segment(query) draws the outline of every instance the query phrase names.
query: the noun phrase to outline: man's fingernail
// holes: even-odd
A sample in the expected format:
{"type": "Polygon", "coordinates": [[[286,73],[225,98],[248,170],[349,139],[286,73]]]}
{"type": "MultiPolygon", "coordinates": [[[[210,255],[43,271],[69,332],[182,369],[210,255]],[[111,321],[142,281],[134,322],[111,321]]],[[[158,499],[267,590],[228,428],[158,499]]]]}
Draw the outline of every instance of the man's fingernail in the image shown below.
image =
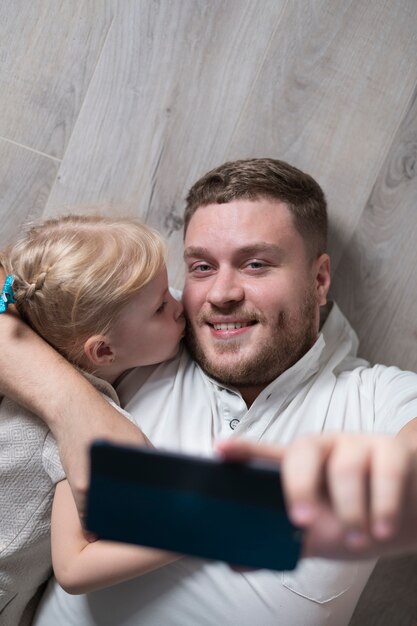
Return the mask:
{"type": "Polygon", "coordinates": [[[378,539],[383,540],[392,537],[394,531],[394,527],[392,523],[388,521],[384,520],[380,520],[375,522],[372,528],[374,536],[378,539]]]}
{"type": "Polygon", "coordinates": [[[347,546],[351,548],[358,549],[362,548],[366,546],[368,542],[368,538],[367,534],[363,531],[359,530],[351,530],[346,533],[345,539],[347,546]]]}
{"type": "Polygon", "coordinates": [[[290,510],[290,516],[294,523],[299,524],[304,524],[312,521],[314,515],[314,511],[312,505],[308,503],[299,503],[292,506],[290,510]]]}

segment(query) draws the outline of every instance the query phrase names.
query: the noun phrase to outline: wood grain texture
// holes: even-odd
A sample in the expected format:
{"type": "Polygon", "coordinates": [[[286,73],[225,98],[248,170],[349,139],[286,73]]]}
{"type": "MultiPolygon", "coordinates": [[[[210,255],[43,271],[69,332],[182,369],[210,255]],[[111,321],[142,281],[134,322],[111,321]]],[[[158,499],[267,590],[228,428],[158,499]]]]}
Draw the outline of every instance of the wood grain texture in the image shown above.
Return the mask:
{"type": "Polygon", "coordinates": [[[417,595],[415,591],[415,582],[417,578],[417,558],[413,556],[401,556],[403,557],[382,559],[377,565],[373,572],[348,626],[417,626],[417,595]]]}
{"type": "Polygon", "coordinates": [[[38,218],[42,214],[48,196],[56,176],[59,163],[48,158],[7,142],[0,140],[0,208],[1,223],[0,236],[0,248],[11,242],[19,233],[24,222],[38,218]]]}
{"type": "Polygon", "coordinates": [[[126,0],[118,4],[118,10],[48,204],[47,213],[57,213],[58,207],[76,204],[114,205],[121,211],[132,212],[159,229],[170,239],[170,274],[172,282],[178,286],[182,283],[182,255],[181,246],[182,207],[185,190],[207,168],[222,161],[248,91],[257,75],[284,3],[268,0],[261,3],[245,0],[203,2],[191,0],[138,3],[126,0]]]}
{"type": "Polygon", "coordinates": [[[0,3],[0,136],[59,159],[63,156],[76,119],[112,20],[112,0],[88,0],[84,2],[68,0],[7,0],[0,3]]]}
{"type": "Polygon", "coordinates": [[[417,245],[417,94],[416,90],[407,113],[391,147],[348,248],[344,255],[334,278],[333,294],[359,334],[361,354],[372,361],[398,365],[403,368],[417,370],[417,245]]]}
{"type": "Polygon", "coordinates": [[[407,107],[416,82],[417,70],[417,1],[401,0],[394,2],[338,0],[312,2],[296,1],[287,4],[258,78],[253,87],[227,153],[230,158],[266,155],[284,159],[311,173],[325,189],[329,204],[332,232],[337,234],[329,245],[335,269],[343,249],[353,234],[378,173],[407,107]]]}

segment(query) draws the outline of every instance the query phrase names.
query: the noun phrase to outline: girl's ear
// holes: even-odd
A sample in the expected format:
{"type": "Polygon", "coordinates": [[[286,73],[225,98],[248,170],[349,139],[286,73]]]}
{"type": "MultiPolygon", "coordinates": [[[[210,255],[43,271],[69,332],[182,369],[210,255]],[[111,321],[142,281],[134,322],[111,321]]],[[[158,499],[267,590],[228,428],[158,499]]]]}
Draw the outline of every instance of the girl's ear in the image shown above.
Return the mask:
{"type": "Polygon", "coordinates": [[[116,355],[114,349],[110,343],[108,337],[101,335],[94,335],[86,340],[84,347],[84,352],[88,360],[95,366],[103,366],[113,364],[116,355]]]}

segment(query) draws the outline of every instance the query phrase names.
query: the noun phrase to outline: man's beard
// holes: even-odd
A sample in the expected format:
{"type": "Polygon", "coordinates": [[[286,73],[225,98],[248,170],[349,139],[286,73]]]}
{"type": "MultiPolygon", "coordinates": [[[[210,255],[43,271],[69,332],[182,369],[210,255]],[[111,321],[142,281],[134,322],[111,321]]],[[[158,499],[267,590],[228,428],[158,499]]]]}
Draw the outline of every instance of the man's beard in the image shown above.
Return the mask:
{"type": "MultiPolygon", "coordinates": [[[[311,291],[306,296],[297,316],[291,315],[283,311],[278,313],[275,323],[271,328],[271,334],[260,342],[255,353],[248,357],[232,359],[230,363],[217,363],[215,358],[208,358],[198,340],[194,329],[190,323],[187,324],[186,339],[190,353],[203,370],[211,377],[226,385],[238,388],[265,386],[293,365],[312,347],[317,337],[317,300],[315,294],[311,291]]],[[[220,357],[226,354],[238,354],[241,346],[239,339],[230,339],[223,343],[219,341],[213,352],[220,357]]],[[[228,315],[238,314],[241,319],[246,317],[253,318],[253,315],[246,316],[242,314],[242,309],[238,306],[231,310],[226,311],[228,315]]],[[[197,319],[197,324],[211,314],[216,315],[220,312],[212,307],[209,315],[206,313],[197,319]]],[[[266,323],[265,317],[258,311],[256,318],[259,324],[266,323]]]]}

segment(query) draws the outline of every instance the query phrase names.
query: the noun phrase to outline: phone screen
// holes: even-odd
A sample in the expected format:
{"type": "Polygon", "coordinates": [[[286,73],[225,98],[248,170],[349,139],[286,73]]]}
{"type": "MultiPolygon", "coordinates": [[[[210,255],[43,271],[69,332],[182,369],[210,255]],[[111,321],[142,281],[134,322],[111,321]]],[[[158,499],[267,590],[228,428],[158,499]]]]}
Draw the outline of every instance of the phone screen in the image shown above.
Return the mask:
{"type": "Polygon", "coordinates": [[[278,467],[270,465],[238,463],[149,449],[96,442],[91,449],[91,479],[87,503],[87,528],[101,538],[160,548],[207,559],[223,560],[233,565],[280,570],[289,570],[296,566],[301,550],[301,531],[294,526],[287,517],[278,467]]]}

